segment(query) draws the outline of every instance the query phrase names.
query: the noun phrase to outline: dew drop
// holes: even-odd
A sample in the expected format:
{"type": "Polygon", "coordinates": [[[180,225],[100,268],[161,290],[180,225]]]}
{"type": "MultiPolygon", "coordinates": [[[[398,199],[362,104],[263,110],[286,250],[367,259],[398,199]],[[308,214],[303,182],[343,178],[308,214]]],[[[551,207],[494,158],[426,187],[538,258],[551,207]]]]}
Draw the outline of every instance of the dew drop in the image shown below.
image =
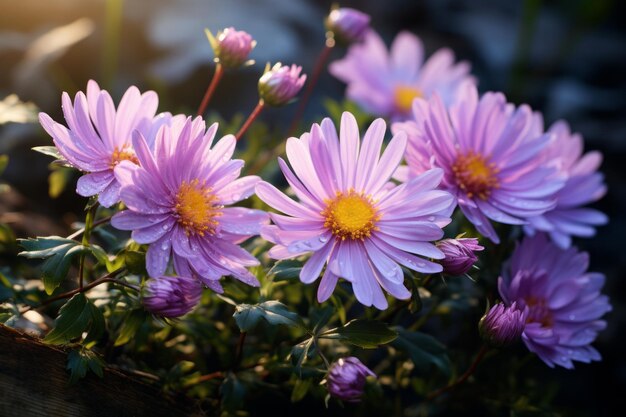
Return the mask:
{"type": "Polygon", "coordinates": [[[165,242],[164,241],[161,245],[161,249],[163,250],[167,250],[169,247],[167,243],[165,242]]]}
{"type": "Polygon", "coordinates": [[[163,230],[166,231],[170,228],[170,226],[166,224],[165,223],[162,227],[163,230]]]}
{"type": "Polygon", "coordinates": [[[576,316],[574,314],[570,314],[568,318],[570,319],[568,320],[575,320],[576,316]]]}
{"type": "Polygon", "coordinates": [[[328,236],[324,235],[323,235],[319,237],[319,241],[322,243],[324,243],[328,241],[328,236]]]}
{"type": "Polygon", "coordinates": [[[435,221],[435,216],[429,216],[428,219],[429,222],[431,222],[435,221]]]}

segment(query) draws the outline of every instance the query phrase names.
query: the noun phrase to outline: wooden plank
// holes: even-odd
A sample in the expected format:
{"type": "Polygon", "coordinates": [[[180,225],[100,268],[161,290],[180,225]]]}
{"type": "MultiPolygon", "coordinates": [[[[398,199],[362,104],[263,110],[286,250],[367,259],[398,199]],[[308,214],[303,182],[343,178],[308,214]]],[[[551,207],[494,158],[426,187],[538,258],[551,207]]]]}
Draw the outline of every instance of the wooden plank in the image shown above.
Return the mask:
{"type": "Polygon", "coordinates": [[[183,416],[199,416],[203,413],[193,411],[193,401],[186,399],[167,399],[157,388],[114,369],[105,368],[102,380],[91,373],[72,387],[68,384],[69,373],[66,369],[67,355],[64,349],[43,344],[39,339],[0,324],[0,416],[11,417],[38,416],[64,417],[77,416],[166,416],[170,417],[183,416]]]}

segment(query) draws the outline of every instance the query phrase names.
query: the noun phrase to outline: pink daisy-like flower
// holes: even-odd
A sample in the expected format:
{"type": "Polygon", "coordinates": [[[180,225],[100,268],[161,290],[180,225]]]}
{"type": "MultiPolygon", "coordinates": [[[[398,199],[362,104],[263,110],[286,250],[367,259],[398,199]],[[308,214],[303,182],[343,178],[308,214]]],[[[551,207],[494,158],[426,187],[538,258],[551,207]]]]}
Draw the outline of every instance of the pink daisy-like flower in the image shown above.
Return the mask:
{"type": "Polygon", "coordinates": [[[238,245],[241,241],[259,233],[261,225],[269,221],[266,212],[240,207],[226,207],[252,195],[260,177],[253,176],[239,177],[244,164],[242,160],[231,160],[237,140],[228,134],[211,147],[218,126],[214,123],[205,133],[205,122],[199,117],[194,120],[188,119],[181,124],[175,119],[170,126],[162,126],[156,135],[153,155],[143,135],[137,131],[133,141],[139,165],[124,160],[115,168],[115,175],[121,186],[120,197],[128,209],[115,215],[112,220],[113,227],[123,230],[132,230],[132,237],[136,242],[149,245],[146,257],[146,267],[150,276],[157,277],[165,274],[171,257],[177,275],[198,278],[213,290],[222,291],[218,279],[228,274],[249,285],[258,286],[258,280],[245,267],[258,265],[259,261],[238,245]]]}
{"type": "Polygon", "coordinates": [[[73,104],[68,94],[64,92],[62,96],[62,107],[68,127],[55,122],[45,113],[39,113],[40,124],[53,139],[55,145],[61,154],[71,165],[86,173],[77,182],[77,193],[82,196],[89,197],[97,194],[99,203],[108,208],[118,202],[120,186],[116,180],[113,171],[120,162],[126,160],[137,164],[138,160],[132,147],[132,132],[137,130],[146,135],[153,129],[154,125],[162,122],[160,117],[155,118],[158,102],[158,98],[155,92],[149,91],[142,94],[133,86],[126,91],[116,109],[113,100],[107,91],[101,90],[95,81],[89,80],[87,87],[87,94],[78,91],[73,104]]]}
{"type": "Polygon", "coordinates": [[[557,365],[570,369],[574,367],[572,360],[587,363],[600,360],[601,356],[590,344],[596,339],[598,332],[606,328],[606,322],[600,318],[611,309],[608,297],[599,293],[605,281],[603,274],[588,272],[589,256],[584,252],[579,252],[576,248],[562,249],[553,244],[545,234],[539,233],[533,237],[526,237],[515,250],[509,263],[498,282],[499,292],[506,305],[510,306],[516,303],[519,308],[528,310],[522,339],[530,351],[535,353],[550,367],[557,365]]]}
{"type": "Polygon", "coordinates": [[[434,92],[438,92],[447,104],[451,104],[455,99],[458,89],[463,82],[469,81],[474,82],[474,78],[469,75],[470,65],[466,62],[455,63],[455,57],[450,49],[444,48],[439,50],[424,62],[424,53],[421,39],[408,32],[402,32],[397,35],[389,52],[380,36],[374,31],[369,29],[363,42],[350,47],[345,58],[334,62],[328,67],[331,74],[347,84],[346,96],[361,106],[364,110],[381,117],[389,117],[393,120],[403,120],[410,117],[413,99],[420,97],[429,98],[434,92]]]}
{"type": "Polygon", "coordinates": [[[571,236],[588,237],[595,235],[595,226],[603,225],[608,222],[607,216],[598,210],[581,207],[599,200],[607,193],[603,175],[597,171],[602,161],[602,154],[596,151],[583,154],[583,140],[581,134],[572,134],[567,122],[561,121],[552,125],[548,131],[553,134],[552,141],[542,154],[546,161],[561,159],[561,168],[568,176],[563,188],[556,193],[556,207],[542,215],[530,218],[524,230],[532,236],[537,230],[547,232],[555,243],[562,248],[568,248],[571,244],[571,236]]]}
{"type": "Polygon", "coordinates": [[[300,201],[296,203],[269,183],[261,182],[256,187],[257,195],[267,204],[287,215],[269,213],[274,225],[264,226],[261,233],[264,238],[276,244],[268,253],[275,259],[286,259],[314,252],[301,271],[300,280],[307,284],[315,281],[327,265],[318,289],[318,301],[322,302],[330,297],[340,276],[350,282],[357,300],[364,305],[385,309],[388,304],[381,287],[397,299],[407,299],[411,294],[403,284],[404,276],[399,264],[419,272],[434,273],[443,271],[441,265],[420,257],[442,259],[445,255],[430,242],[440,239],[444,232],[440,229],[451,221],[449,217],[454,206],[454,199],[448,192],[436,190],[444,172],[438,169],[431,170],[399,186],[392,185],[388,181],[402,159],[406,145],[406,136],[402,133],[394,136],[381,157],[380,152],[386,128],[385,122],[381,119],[374,121],[365,134],[361,145],[358,126],[352,113],[343,113],[339,136],[330,118],[313,125],[311,131],[298,138],[289,138],[286,145],[287,156],[292,169],[279,157],[279,165],[289,184],[300,201]]]}
{"type": "Polygon", "coordinates": [[[440,167],[445,173],[441,188],[454,194],[463,213],[481,234],[499,244],[499,239],[490,221],[516,225],[526,224],[528,218],[540,215],[556,206],[555,194],[565,183],[554,163],[547,163],[540,154],[549,144],[550,134],[537,133],[536,116],[526,104],[517,108],[507,103],[503,93],[486,93],[479,100],[476,88],[473,84],[465,84],[464,91],[460,94],[456,105],[446,108],[437,93],[428,101],[416,100],[414,104],[414,121],[393,124],[393,132],[406,132],[410,141],[406,159],[409,166],[409,178],[433,167],[440,167]]]}

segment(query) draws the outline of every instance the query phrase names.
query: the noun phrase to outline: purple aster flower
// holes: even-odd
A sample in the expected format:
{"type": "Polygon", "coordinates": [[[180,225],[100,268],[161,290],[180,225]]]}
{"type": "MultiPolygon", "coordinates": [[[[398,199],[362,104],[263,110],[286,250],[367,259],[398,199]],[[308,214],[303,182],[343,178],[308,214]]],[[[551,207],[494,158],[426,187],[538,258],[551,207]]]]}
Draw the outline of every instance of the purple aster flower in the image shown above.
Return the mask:
{"type": "Polygon", "coordinates": [[[504,270],[498,282],[499,293],[506,305],[512,305],[515,301],[520,308],[528,307],[528,313],[522,338],[528,349],[536,354],[550,367],[557,365],[570,369],[574,367],[572,361],[588,362],[602,360],[600,355],[590,344],[597,338],[597,333],[606,327],[606,322],[600,319],[605,313],[611,310],[608,297],[599,293],[606,279],[602,274],[587,272],[589,258],[587,253],[579,251],[575,248],[562,249],[553,244],[545,234],[539,233],[532,237],[526,237],[513,253],[509,266],[504,270]]]}
{"type": "Polygon", "coordinates": [[[444,253],[445,258],[439,261],[442,264],[444,273],[456,276],[466,274],[478,259],[474,252],[481,251],[485,248],[478,244],[478,239],[474,238],[458,238],[456,239],[445,239],[437,243],[437,247],[444,253]]]}
{"type": "Polygon", "coordinates": [[[364,110],[381,117],[389,117],[395,121],[407,119],[410,115],[413,99],[420,97],[430,97],[434,92],[438,92],[447,104],[451,104],[455,99],[458,90],[462,83],[469,80],[473,83],[474,79],[469,75],[470,65],[465,62],[455,63],[454,53],[447,48],[441,49],[424,62],[424,52],[421,40],[411,33],[402,32],[397,35],[389,51],[376,31],[370,30],[366,34],[363,42],[350,47],[346,57],[341,60],[333,62],[329,67],[331,74],[347,84],[346,96],[361,106],[364,110]]]}
{"type": "Polygon", "coordinates": [[[442,272],[442,266],[420,257],[442,259],[445,255],[430,242],[442,238],[442,227],[449,223],[455,200],[449,193],[435,189],[441,181],[443,172],[436,168],[399,186],[388,183],[389,179],[401,160],[406,146],[406,136],[401,133],[394,136],[381,157],[380,152],[386,128],[385,122],[381,119],[374,121],[365,134],[361,145],[358,126],[353,115],[346,112],[342,117],[339,136],[330,118],[313,125],[311,131],[298,138],[289,138],[285,147],[292,169],[279,157],[279,166],[300,202],[293,201],[269,183],[261,182],[256,188],[257,195],[267,204],[287,215],[269,213],[275,225],[262,227],[262,237],[276,244],[269,252],[270,256],[277,259],[292,258],[310,252],[314,252],[300,273],[300,280],[307,284],[315,281],[327,265],[318,289],[318,301],[322,302],[330,297],[340,276],[350,282],[357,300],[364,305],[385,309],[388,304],[381,287],[397,299],[407,299],[411,294],[404,285],[404,275],[399,264],[416,271],[427,273],[442,272]]]}
{"type": "Polygon", "coordinates": [[[486,315],[482,317],[479,323],[479,330],[482,338],[492,347],[505,347],[519,340],[524,330],[528,313],[528,308],[520,310],[515,301],[507,308],[503,303],[499,303],[492,307],[486,315]]]}
{"type": "Polygon", "coordinates": [[[170,318],[179,317],[188,313],[197,305],[200,300],[202,293],[202,284],[197,280],[192,278],[179,276],[161,276],[148,280],[143,298],[143,304],[146,310],[157,315],[170,318]]]}
{"type": "Polygon", "coordinates": [[[344,7],[332,9],[325,21],[325,26],[327,30],[331,32],[336,40],[345,44],[349,44],[362,41],[369,27],[370,20],[370,16],[358,10],[344,7]]]}
{"type": "Polygon", "coordinates": [[[526,224],[528,218],[540,215],[556,206],[555,193],[564,185],[564,179],[553,162],[546,162],[540,154],[549,144],[550,134],[542,134],[537,130],[536,116],[526,104],[514,109],[501,93],[486,93],[479,100],[476,86],[467,83],[454,106],[446,107],[437,93],[429,101],[415,100],[414,111],[415,121],[394,124],[393,132],[403,131],[408,134],[411,151],[407,153],[410,175],[415,175],[433,167],[440,167],[445,173],[441,188],[454,194],[463,213],[481,234],[499,244],[499,239],[490,221],[516,225],[526,224]]]}
{"type": "Polygon", "coordinates": [[[221,291],[220,277],[230,275],[249,285],[258,286],[258,280],[245,267],[258,265],[258,260],[236,244],[260,232],[261,224],[268,222],[267,214],[262,211],[228,206],[251,196],[260,177],[250,176],[239,178],[244,161],[231,159],[236,143],[234,136],[228,134],[211,147],[218,126],[214,123],[205,133],[205,122],[199,117],[192,121],[189,117],[184,123],[172,122],[171,126],[162,126],[156,135],[154,154],[150,150],[143,135],[137,131],[133,142],[140,165],[124,161],[115,168],[115,175],[121,186],[121,198],[128,209],[115,215],[112,220],[113,227],[124,230],[132,230],[132,239],[141,244],[149,244],[146,259],[147,272],[153,277],[162,276],[166,271],[171,257],[178,276],[197,277],[214,291],[221,291]]]}
{"type": "Polygon", "coordinates": [[[256,42],[251,35],[244,31],[237,31],[234,27],[230,27],[218,32],[214,37],[208,29],[205,31],[215,55],[215,61],[218,62],[228,68],[235,68],[239,67],[248,61],[248,57],[253,48],[256,46],[256,42]]]}
{"type": "Polygon", "coordinates": [[[154,119],[158,104],[158,98],[155,92],[149,91],[142,94],[133,86],[126,91],[116,109],[113,101],[108,92],[101,90],[95,81],[89,80],[87,87],[87,94],[78,91],[73,104],[68,94],[64,92],[62,96],[62,107],[68,127],[55,122],[45,113],[39,113],[40,123],[53,140],[56,147],[69,164],[86,173],[78,180],[77,193],[85,198],[98,194],[98,200],[104,207],[109,207],[118,202],[120,186],[116,180],[112,170],[123,160],[138,163],[132,144],[132,131],[137,130],[146,135],[153,129],[153,124],[160,119],[154,119]]]}
{"type": "Polygon", "coordinates": [[[306,80],[306,75],[300,75],[302,68],[296,65],[288,66],[284,66],[280,63],[277,63],[272,67],[267,66],[264,73],[259,80],[258,85],[259,94],[262,100],[267,104],[271,106],[281,106],[289,103],[299,92],[302,88],[306,80]]]}
{"type": "Polygon", "coordinates": [[[326,377],[328,390],[332,396],[341,400],[349,402],[359,402],[363,394],[366,381],[368,376],[375,377],[377,376],[356,357],[340,358],[337,362],[333,363],[326,377]]]}
{"type": "Polygon", "coordinates": [[[567,174],[568,178],[563,188],[556,193],[556,207],[539,216],[531,217],[524,230],[531,235],[538,231],[544,231],[548,233],[556,244],[562,248],[568,248],[571,244],[571,236],[588,237],[595,235],[595,226],[603,225],[608,222],[607,216],[597,210],[581,207],[601,199],[607,191],[603,175],[597,171],[602,161],[602,154],[598,152],[589,152],[583,155],[583,140],[580,134],[572,134],[567,122],[562,121],[554,123],[549,130],[553,137],[549,145],[542,154],[546,161],[561,160],[561,169],[567,174]]]}

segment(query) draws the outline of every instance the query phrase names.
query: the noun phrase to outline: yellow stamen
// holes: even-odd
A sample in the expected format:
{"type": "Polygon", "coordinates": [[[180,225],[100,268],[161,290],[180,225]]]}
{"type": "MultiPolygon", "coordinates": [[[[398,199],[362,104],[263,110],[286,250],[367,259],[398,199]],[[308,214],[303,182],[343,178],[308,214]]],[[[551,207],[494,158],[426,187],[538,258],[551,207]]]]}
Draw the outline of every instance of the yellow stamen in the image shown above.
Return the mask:
{"type": "Polygon", "coordinates": [[[497,175],[499,171],[495,164],[490,162],[481,156],[471,152],[467,154],[458,156],[452,167],[458,186],[466,193],[469,198],[476,196],[484,200],[488,198],[491,192],[495,188],[499,188],[499,181],[497,175]]]}
{"type": "Polygon", "coordinates": [[[176,200],[175,210],[178,216],[178,222],[184,227],[186,235],[195,234],[202,236],[209,234],[214,234],[218,223],[215,218],[223,215],[220,210],[223,206],[215,204],[217,197],[212,193],[212,189],[204,184],[201,184],[197,178],[189,182],[184,181],[181,185],[176,196],[176,200]]]}
{"type": "Polygon", "coordinates": [[[347,238],[354,240],[358,239],[362,240],[371,235],[372,230],[377,230],[375,224],[381,218],[373,206],[374,203],[370,196],[367,196],[362,193],[358,193],[351,189],[347,193],[337,192],[335,199],[325,201],[327,206],[321,213],[325,218],[324,226],[330,229],[335,236],[343,240],[347,238]]]}
{"type": "Polygon", "coordinates": [[[130,147],[130,145],[125,144],[127,145],[123,145],[121,149],[116,146],[111,156],[110,166],[113,168],[119,164],[123,160],[128,160],[137,165],[139,165],[139,161],[136,156],[134,152],[130,147]]]}
{"type": "Polygon", "coordinates": [[[395,88],[394,93],[394,100],[396,108],[402,112],[405,113],[409,112],[412,108],[412,104],[414,99],[423,97],[422,91],[414,87],[401,85],[395,88]]]}

